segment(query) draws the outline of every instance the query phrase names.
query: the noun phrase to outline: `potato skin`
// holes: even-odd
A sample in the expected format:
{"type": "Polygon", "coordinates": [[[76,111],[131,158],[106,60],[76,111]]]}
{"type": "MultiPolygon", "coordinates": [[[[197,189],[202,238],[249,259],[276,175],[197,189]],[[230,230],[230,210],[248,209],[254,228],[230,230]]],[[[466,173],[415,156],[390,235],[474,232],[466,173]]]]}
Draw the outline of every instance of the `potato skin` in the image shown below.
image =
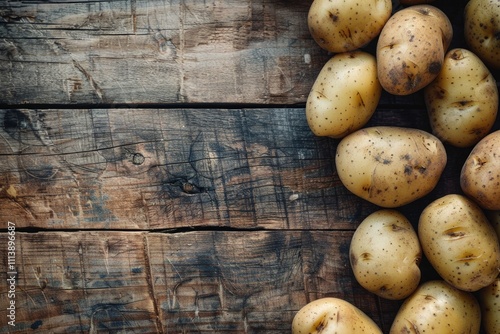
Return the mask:
{"type": "Polygon", "coordinates": [[[455,48],[447,53],[444,59],[443,66],[439,74],[424,90],[425,101],[433,133],[444,142],[457,147],[470,147],[474,145],[487,135],[493,126],[497,116],[499,101],[498,91],[496,81],[490,71],[477,55],[467,49],[455,48]]]}
{"type": "Polygon", "coordinates": [[[445,282],[440,280],[432,280],[424,283],[410,296],[404,301],[396,315],[390,330],[388,334],[397,334],[406,333],[410,334],[427,333],[461,333],[476,334],[480,332],[481,315],[479,303],[472,293],[457,289],[445,282]]]}
{"type": "Polygon", "coordinates": [[[500,130],[496,130],[485,137],[475,145],[466,160],[461,170],[460,179],[460,184],[461,188],[467,196],[471,198],[479,204],[483,209],[490,210],[500,210],[500,130]]]}
{"type": "Polygon", "coordinates": [[[358,283],[369,291],[383,298],[394,300],[400,300],[409,296],[418,286],[421,276],[419,266],[422,254],[417,234],[410,222],[403,214],[395,210],[383,209],[375,212],[366,217],[357,228],[353,235],[349,251],[351,267],[358,283]]]}
{"type": "Polygon", "coordinates": [[[465,41],[472,51],[476,54],[489,66],[495,69],[500,69],[500,0],[470,0],[465,7],[464,18],[464,33],[465,41]]]}
{"type": "Polygon", "coordinates": [[[500,247],[498,238],[494,229],[480,207],[471,200],[460,194],[448,194],[430,203],[421,213],[418,224],[418,234],[424,254],[438,274],[448,283],[459,289],[472,292],[477,291],[492,283],[500,272],[500,247]]]}
{"type": "Polygon", "coordinates": [[[385,208],[395,208],[409,203],[424,196],[434,189],[443,171],[447,161],[446,151],[440,140],[431,134],[422,130],[391,126],[365,127],[343,138],[338,145],[335,160],[337,173],[344,186],[354,194],[372,203],[385,208]]]}
{"type": "Polygon", "coordinates": [[[408,95],[420,90],[431,82],[438,74],[442,66],[444,56],[451,42],[453,31],[451,23],[447,16],[439,9],[431,5],[424,4],[407,7],[393,14],[383,28],[378,39],[376,52],[378,76],[383,88],[390,93],[396,95],[408,95]]]}
{"type": "Polygon", "coordinates": [[[374,56],[366,52],[360,51],[353,51],[335,55],[324,65],[311,89],[306,105],[306,117],[310,128],[316,136],[328,136],[334,138],[340,138],[360,128],[366,124],[376,110],[382,92],[382,88],[377,78],[376,61],[374,56]]]}
{"type": "Polygon", "coordinates": [[[356,50],[367,44],[376,37],[378,36],[382,28],[389,18],[392,12],[392,0],[373,0],[369,1],[351,0],[340,1],[318,0],[314,0],[310,7],[307,20],[310,33],[313,38],[321,48],[334,53],[338,53],[356,50]]]}
{"type": "Polygon", "coordinates": [[[329,297],[325,297],[313,301],[307,304],[298,311],[294,317],[292,323],[292,334],[313,333],[331,334],[336,333],[355,334],[359,333],[382,334],[381,330],[376,323],[357,307],[345,300],[339,298],[329,297]]]}

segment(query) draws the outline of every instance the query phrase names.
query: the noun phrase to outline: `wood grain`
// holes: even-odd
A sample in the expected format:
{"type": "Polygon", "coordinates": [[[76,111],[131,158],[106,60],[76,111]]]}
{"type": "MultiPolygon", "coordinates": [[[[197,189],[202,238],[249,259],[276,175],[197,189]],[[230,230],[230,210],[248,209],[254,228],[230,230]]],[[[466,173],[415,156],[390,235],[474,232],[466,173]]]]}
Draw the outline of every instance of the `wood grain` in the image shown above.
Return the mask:
{"type": "Polygon", "coordinates": [[[253,1],[227,0],[210,2],[189,0],[164,1],[160,0],[137,1],[133,0],[103,1],[72,1],[70,5],[36,1],[32,3],[12,1],[0,3],[0,104],[90,104],[194,103],[198,102],[292,103],[304,101],[317,73],[329,55],[318,47],[311,38],[307,26],[308,1],[253,1]]]}
{"type": "MultiPolygon", "coordinates": [[[[139,332],[149,332],[156,326],[153,303],[149,295],[145,269],[143,236],[138,233],[111,234],[107,233],[71,233],[25,234],[17,232],[16,237],[17,258],[16,313],[16,327],[4,326],[2,332],[9,331],[19,333],[24,333],[33,329],[48,333],[95,333],[108,330],[115,331],[122,331],[129,326],[139,332]]],[[[6,287],[2,284],[1,291],[2,317],[6,319],[6,287]]],[[[5,234],[0,237],[3,246],[7,244],[5,234]]],[[[8,271],[2,261],[2,276],[8,271]]]]}
{"type": "MultiPolygon", "coordinates": [[[[170,234],[160,233],[95,231],[91,232],[69,232],[17,233],[17,246],[19,250],[17,260],[16,327],[10,333],[22,333],[35,329],[40,332],[67,333],[125,332],[130,333],[195,333],[217,332],[240,333],[280,333],[289,332],[292,319],[296,311],[308,301],[324,296],[334,296],[346,299],[359,306],[382,327],[383,315],[393,314],[400,303],[385,303],[382,309],[373,295],[365,295],[353,278],[349,269],[347,250],[352,231],[315,232],[311,231],[250,231],[244,232],[204,231],[170,234]]],[[[0,316],[5,319],[7,302],[5,285],[0,285],[0,316]]],[[[6,268],[3,260],[0,264],[0,276],[4,279],[6,268]]],[[[6,236],[2,233],[0,240],[2,245],[6,244],[6,236]]]]}
{"type": "Polygon", "coordinates": [[[54,229],[166,229],[210,226],[234,228],[311,229],[348,229],[371,210],[372,206],[358,199],[344,189],[336,176],[334,168],[335,141],[318,138],[312,135],[306,123],[303,109],[268,109],[213,110],[209,109],[130,109],[56,110],[0,110],[0,151],[4,152],[0,165],[0,214],[3,218],[17,221],[21,226],[54,229]]]}

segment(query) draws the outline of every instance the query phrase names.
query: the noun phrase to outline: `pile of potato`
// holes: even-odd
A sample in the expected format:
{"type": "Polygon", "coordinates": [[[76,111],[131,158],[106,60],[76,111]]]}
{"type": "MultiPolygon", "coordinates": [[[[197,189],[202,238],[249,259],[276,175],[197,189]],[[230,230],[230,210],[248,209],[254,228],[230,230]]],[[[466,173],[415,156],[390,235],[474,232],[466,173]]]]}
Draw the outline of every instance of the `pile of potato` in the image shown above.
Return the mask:
{"type": "MultiPolygon", "coordinates": [[[[306,105],[306,116],[309,127],[314,134],[339,139],[335,161],[338,175],[344,186],[354,194],[380,207],[361,222],[353,235],[349,251],[351,265],[355,278],[362,287],[382,298],[403,301],[393,323],[389,333],[479,333],[481,327],[487,334],[500,332],[500,130],[493,130],[497,117],[499,102],[497,83],[490,70],[500,70],[500,0],[469,0],[463,12],[465,44],[463,48],[449,49],[453,36],[453,28],[447,15],[427,0],[400,0],[398,8],[393,8],[392,0],[313,0],[309,11],[308,24],[311,35],[320,47],[332,53],[331,59],[324,65],[312,87],[306,105]],[[408,95],[422,91],[432,131],[388,125],[365,127],[376,110],[383,91],[396,95],[408,95]],[[472,149],[462,168],[459,181],[463,194],[448,194],[431,202],[420,214],[417,228],[397,209],[429,194],[437,184],[447,163],[446,145],[472,149]],[[422,282],[420,264],[424,255],[441,279],[422,282]],[[362,49],[370,41],[376,41],[376,55],[362,49]]],[[[362,311],[345,300],[331,297],[318,299],[304,306],[295,316],[292,323],[292,333],[382,333],[379,327],[362,311]]]]}

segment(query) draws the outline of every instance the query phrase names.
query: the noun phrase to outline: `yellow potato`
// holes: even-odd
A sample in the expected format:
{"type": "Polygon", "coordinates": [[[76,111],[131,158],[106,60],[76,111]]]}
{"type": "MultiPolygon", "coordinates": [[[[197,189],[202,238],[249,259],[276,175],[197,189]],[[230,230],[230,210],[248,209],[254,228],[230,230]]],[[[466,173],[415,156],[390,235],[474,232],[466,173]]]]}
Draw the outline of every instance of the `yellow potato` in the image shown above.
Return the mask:
{"type": "Polygon", "coordinates": [[[479,291],[478,298],[482,313],[482,322],[485,334],[496,334],[500,333],[500,278],[497,278],[493,283],[479,291]]]}
{"type": "Polygon", "coordinates": [[[337,173],[344,186],[354,194],[368,201],[385,208],[395,208],[409,203],[426,195],[434,189],[443,171],[447,161],[446,151],[440,140],[434,136],[422,130],[390,126],[380,126],[363,128],[343,138],[338,145],[335,160],[337,173]]]}
{"type": "Polygon", "coordinates": [[[471,50],[477,54],[486,64],[496,69],[500,69],[500,2],[497,0],[469,0],[465,8],[464,19],[464,37],[471,50]]]}
{"type": "Polygon", "coordinates": [[[374,56],[366,52],[360,51],[354,51],[335,55],[324,65],[311,89],[306,105],[306,116],[308,124],[313,133],[318,136],[327,136],[335,138],[340,138],[360,128],[366,124],[376,110],[382,91],[381,86],[377,78],[376,61],[374,56]]]}
{"type": "Polygon", "coordinates": [[[404,334],[431,333],[441,334],[446,333],[461,333],[476,334],[480,332],[481,314],[480,307],[476,298],[470,292],[462,291],[453,287],[445,282],[440,280],[433,280],[424,283],[409,297],[404,302],[396,315],[390,330],[389,334],[404,334]]]}
{"type": "Polygon", "coordinates": [[[447,16],[439,9],[431,5],[422,4],[408,7],[396,12],[387,22],[383,28],[378,39],[376,52],[378,76],[383,88],[390,93],[396,95],[409,95],[425,87],[437,76],[442,66],[443,60],[452,38],[453,32],[451,23],[447,16]]]}
{"type": "Polygon", "coordinates": [[[477,291],[491,284],[496,278],[500,272],[500,247],[497,235],[482,209],[469,199],[462,195],[456,194],[448,194],[430,203],[421,213],[418,225],[418,234],[424,254],[438,274],[447,282],[457,288],[466,291],[477,291]]]}
{"type": "Polygon", "coordinates": [[[500,129],[489,134],[476,144],[467,158],[461,170],[460,179],[460,185],[465,194],[477,202],[483,208],[489,210],[500,210],[500,129]]]}
{"type": "Polygon", "coordinates": [[[389,18],[392,12],[392,0],[346,0],[342,1],[314,0],[310,7],[307,20],[310,33],[313,38],[321,48],[334,53],[338,53],[356,50],[367,44],[379,35],[382,28],[389,18]]]}
{"type": "Polygon", "coordinates": [[[422,254],[417,234],[408,219],[398,211],[387,209],[383,209],[375,212],[366,217],[360,224],[353,235],[349,251],[351,267],[359,284],[369,291],[383,298],[394,300],[399,300],[408,297],[418,286],[421,276],[419,265],[422,254]]]}
{"type": "Polygon", "coordinates": [[[474,145],[487,135],[493,126],[497,116],[499,101],[498,91],[495,79],[483,62],[471,51],[461,48],[455,48],[446,54],[442,68],[435,80],[424,89],[425,100],[433,134],[445,142],[458,147],[469,147],[474,145]]]}
{"type": "Polygon", "coordinates": [[[376,323],[357,307],[350,303],[342,299],[330,297],[325,297],[311,302],[300,309],[294,317],[292,323],[292,334],[307,334],[311,333],[332,334],[336,333],[351,334],[367,333],[374,334],[382,334],[382,332],[376,323]]]}

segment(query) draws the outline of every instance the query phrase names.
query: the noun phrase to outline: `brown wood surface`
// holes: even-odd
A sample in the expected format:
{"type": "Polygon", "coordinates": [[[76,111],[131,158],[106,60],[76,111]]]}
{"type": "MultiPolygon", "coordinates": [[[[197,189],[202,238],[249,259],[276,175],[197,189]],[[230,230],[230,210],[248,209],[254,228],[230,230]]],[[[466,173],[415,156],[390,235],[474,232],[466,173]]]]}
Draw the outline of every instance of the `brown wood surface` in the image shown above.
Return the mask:
{"type": "Polygon", "coordinates": [[[16,104],[31,103],[92,103],[121,104],[199,102],[293,103],[306,99],[315,74],[320,69],[328,55],[316,46],[308,31],[306,19],[310,1],[271,1],[229,0],[208,2],[195,0],[169,1],[158,0],[138,1],[134,0],[104,1],[72,1],[67,5],[36,1],[32,2],[0,2],[0,75],[5,82],[0,88],[0,103],[16,104]]]}
{"type": "MultiPolygon", "coordinates": [[[[400,302],[380,299],[362,289],[353,277],[348,260],[348,243],[357,225],[377,207],[350,194],[337,177],[333,160],[338,140],[315,137],[307,126],[303,106],[316,75],[331,55],[317,47],[305,24],[310,1],[190,0],[151,0],[41,1],[0,1],[0,282],[9,278],[7,221],[16,225],[16,327],[4,326],[9,301],[7,285],[0,283],[0,333],[288,333],[294,313],[309,301],[328,295],[347,299],[371,316],[387,333],[400,302]]],[[[376,112],[368,125],[395,125],[430,130],[421,92],[401,98],[384,93],[376,112]]],[[[470,149],[447,148],[449,162],[434,192],[400,209],[415,226],[421,209],[434,198],[459,190],[458,173],[470,149]]],[[[454,27],[453,47],[463,47],[463,0],[450,5],[443,0],[433,2],[447,13],[454,27]]],[[[422,264],[425,279],[436,277],[425,258],[422,264]]],[[[374,42],[364,48],[374,52],[374,42]]],[[[500,130],[500,119],[493,128],[500,130]]]]}
{"type": "Polygon", "coordinates": [[[308,229],[352,229],[359,218],[371,211],[372,207],[350,194],[334,176],[335,142],[314,137],[307,126],[303,109],[237,109],[233,110],[195,109],[112,109],[35,111],[31,110],[0,110],[0,147],[3,154],[0,164],[1,190],[0,217],[18,222],[19,226],[49,229],[169,229],[202,226],[237,228],[308,229]]]}

